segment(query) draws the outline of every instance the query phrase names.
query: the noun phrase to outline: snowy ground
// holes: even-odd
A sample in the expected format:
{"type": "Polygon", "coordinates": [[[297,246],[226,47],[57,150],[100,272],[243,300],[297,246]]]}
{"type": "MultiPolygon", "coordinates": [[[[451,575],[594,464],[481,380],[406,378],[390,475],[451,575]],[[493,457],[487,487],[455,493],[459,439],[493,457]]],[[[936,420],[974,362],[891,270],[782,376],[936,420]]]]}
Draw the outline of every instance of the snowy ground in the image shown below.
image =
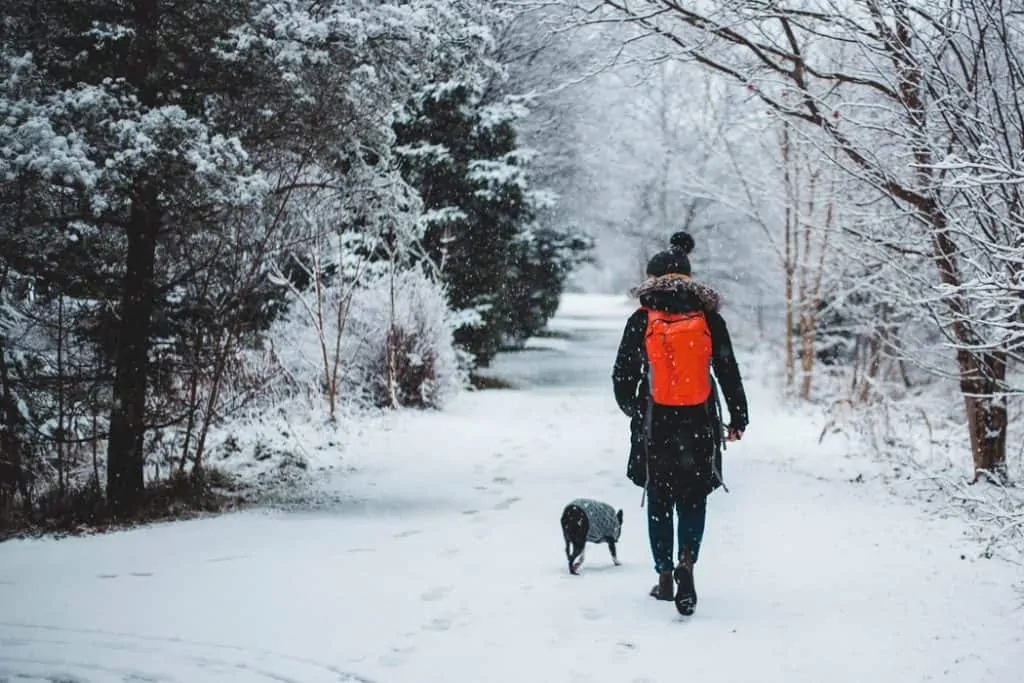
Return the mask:
{"type": "Polygon", "coordinates": [[[626,423],[610,399],[609,365],[628,308],[615,298],[571,297],[553,326],[567,337],[541,340],[528,351],[501,358],[494,372],[517,382],[521,389],[464,394],[445,413],[400,414],[387,419],[343,455],[356,472],[338,475],[328,486],[342,495],[339,504],[315,510],[246,512],[89,538],[0,543],[0,681],[238,681],[423,683],[437,681],[514,683],[602,681],[805,682],[1019,681],[1024,670],[1024,610],[1014,589],[1020,570],[998,561],[979,560],[959,521],[927,519],[924,512],[885,493],[880,485],[847,483],[861,463],[840,457],[838,439],[816,445],[821,425],[781,407],[748,369],[753,422],[746,438],[725,453],[729,492],[711,498],[706,542],[696,575],[700,601],[696,615],[686,620],[646,595],[653,580],[639,491],[624,479],[626,423]],[[619,567],[613,567],[604,546],[590,547],[581,577],[567,574],[558,522],[562,505],[580,494],[605,499],[626,511],[619,567]]]}

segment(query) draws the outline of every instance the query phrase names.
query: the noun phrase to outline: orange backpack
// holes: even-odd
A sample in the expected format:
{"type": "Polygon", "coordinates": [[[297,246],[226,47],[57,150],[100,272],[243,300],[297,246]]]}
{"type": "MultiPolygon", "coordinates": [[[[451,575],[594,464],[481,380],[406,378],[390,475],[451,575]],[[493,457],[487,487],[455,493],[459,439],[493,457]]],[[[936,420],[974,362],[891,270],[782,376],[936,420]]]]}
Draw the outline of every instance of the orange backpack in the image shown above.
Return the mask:
{"type": "Polygon", "coordinates": [[[693,406],[705,404],[711,394],[710,365],[712,354],[712,344],[710,332],[704,313],[700,311],[685,313],[670,313],[645,308],[648,317],[645,335],[645,349],[648,362],[649,382],[651,396],[656,404],[667,406],[693,406]]]}

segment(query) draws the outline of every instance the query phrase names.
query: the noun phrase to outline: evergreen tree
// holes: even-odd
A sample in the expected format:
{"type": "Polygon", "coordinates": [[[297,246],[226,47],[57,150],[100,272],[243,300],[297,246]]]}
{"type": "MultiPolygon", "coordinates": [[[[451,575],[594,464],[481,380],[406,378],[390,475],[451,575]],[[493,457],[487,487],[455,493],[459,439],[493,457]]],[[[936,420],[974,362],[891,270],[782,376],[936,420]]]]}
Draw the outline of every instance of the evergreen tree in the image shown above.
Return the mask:
{"type": "Polygon", "coordinates": [[[8,118],[12,136],[32,143],[28,165],[12,158],[8,175],[31,187],[44,211],[37,224],[53,237],[70,228],[116,242],[119,260],[79,264],[82,271],[112,274],[118,283],[113,392],[107,452],[107,494],[113,510],[122,515],[138,509],[144,486],[144,441],[154,315],[158,302],[157,253],[176,236],[200,230],[225,211],[253,202],[251,175],[244,152],[218,122],[211,95],[223,93],[223,83],[238,83],[239,75],[231,63],[209,58],[221,38],[242,18],[248,3],[169,3],[165,2],[95,3],[45,0],[13,3],[4,26],[4,44],[10,72],[19,71],[36,86],[21,102],[21,117],[8,118]],[[31,115],[45,123],[29,138],[31,115]],[[32,55],[16,63],[17,55],[32,55]]]}
{"type": "Polygon", "coordinates": [[[446,284],[453,309],[465,313],[469,322],[456,332],[455,342],[472,353],[479,364],[486,366],[500,349],[517,345],[540,330],[555,311],[567,276],[589,247],[589,243],[579,232],[538,225],[538,216],[545,210],[547,197],[531,188],[528,172],[529,153],[520,146],[516,124],[527,110],[512,98],[496,104],[483,104],[480,90],[465,82],[438,84],[424,90],[396,125],[404,178],[418,190],[424,203],[425,246],[427,254],[437,265],[446,284]]]}
{"type": "Polygon", "coordinates": [[[480,363],[487,363],[501,347],[502,334],[508,325],[505,309],[509,271],[513,261],[515,237],[532,215],[521,167],[516,164],[516,133],[509,120],[492,115],[480,107],[477,93],[466,83],[446,83],[427,88],[396,127],[404,177],[418,190],[424,204],[425,248],[439,268],[454,309],[472,314],[476,319],[456,332],[456,343],[471,351],[480,363]]]}
{"type": "Polygon", "coordinates": [[[541,331],[557,310],[568,278],[580,264],[590,261],[593,244],[591,238],[581,231],[573,229],[558,230],[546,219],[521,236],[516,242],[510,281],[508,285],[509,297],[507,303],[509,322],[505,345],[518,348],[528,339],[541,331]]]}

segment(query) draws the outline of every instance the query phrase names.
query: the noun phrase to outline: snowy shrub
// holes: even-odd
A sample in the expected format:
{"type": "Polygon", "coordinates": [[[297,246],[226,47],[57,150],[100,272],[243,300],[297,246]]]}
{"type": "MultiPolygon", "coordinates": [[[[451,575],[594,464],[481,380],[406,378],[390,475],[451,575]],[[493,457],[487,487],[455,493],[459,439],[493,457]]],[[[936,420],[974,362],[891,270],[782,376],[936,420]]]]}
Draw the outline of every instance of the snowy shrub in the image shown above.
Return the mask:
{"type": "Polygon", "coordinates": [[[322,399],[330,404],[332,392],[363,407],[396,407],[400,406],[441,408],[466,382],[465,364],[454,347],[453,331],[461,322],[449,309],[444,287],[418,268],[398,270],[367,268],[358,283],[342,278],[332,281],[318,297],[315,287],[295,294],[298,300],[271,331],[276,358],[295,393],[309,398],[312,408],[322,399]]]}
{"type": "Polygon", "coordinates": [[[314,285],[291,289],[292,301],[289,310],[271,325],[265,347],[245,350],[241,355],[254,378],[273,377],[272,382],[257,381],[258,397],[233,415],[229,422],[217,425],[210,431],[208,463],[232,476],[244,488],[243,496],[264,501],[309,503],[317,488],[316,481],[339,469],[343,462],[340,455],[370,422],[384,415],[374,408],[409,407],[440,408],[466,384],[465,360],[453,344],[453,330],[464,321],[449,310],[443,286],[419,268],[390,271],[376,262],[363,267],[358,280],[345,277],[323,278],[321,290],[314,285]]]}
{"type": "Polygon", "coordinates": [[[405,406],[439,408],[464,385],[465,378],[460,366],[453,343],[454,318],[449,311],[443,286],[417,268],[380,276],[356,292],[352,302],[350,344],[353,388],[360,387],[375,406],[405,406]]]}

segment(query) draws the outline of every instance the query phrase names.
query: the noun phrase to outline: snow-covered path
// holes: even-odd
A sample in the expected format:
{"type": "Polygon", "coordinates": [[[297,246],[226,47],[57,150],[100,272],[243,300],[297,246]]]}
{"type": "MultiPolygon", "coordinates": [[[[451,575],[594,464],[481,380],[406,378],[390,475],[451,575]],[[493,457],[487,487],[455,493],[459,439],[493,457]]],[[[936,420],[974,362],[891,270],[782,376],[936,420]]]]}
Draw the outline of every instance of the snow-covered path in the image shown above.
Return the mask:
{"type": "Polygon", "coordinates": [[[0,681],[374,681],[378,683],[471,682],[806,682],[1019,681],[1024,670],[1024,612],[1012,586],[1020,574],[998,561],[974,561],[957,521],[931,519],[874,486],[810,476],[782,463],[794,456],[827,457],[815,451],[818,427],[777,407],[770,392],[751,379],[752,426],[745,440],[725,453],[730,492],[712,496],[705,546],[697,570],[698,612],[686,621],[646,595],[653,579],[639,490],[624,479],[626,422],[612,403],[608,374],[627,307],[612,300],[573,296],[556,324],[573,335],[569,341],[503,358],[494,372],[522,379],[526,389],[465,394],[445,414],[399,414],[364,435],[345,457],[358,470],[333,482],[347,501],[321,510],[248,512],[97,537],[0,543],[0,681]],[[590,546],[580,578],[566,573],[558,520],[562,505],[580,494],[605,499],[626,511],[619,567],[612,566],[605,546],[590,546]]]}

